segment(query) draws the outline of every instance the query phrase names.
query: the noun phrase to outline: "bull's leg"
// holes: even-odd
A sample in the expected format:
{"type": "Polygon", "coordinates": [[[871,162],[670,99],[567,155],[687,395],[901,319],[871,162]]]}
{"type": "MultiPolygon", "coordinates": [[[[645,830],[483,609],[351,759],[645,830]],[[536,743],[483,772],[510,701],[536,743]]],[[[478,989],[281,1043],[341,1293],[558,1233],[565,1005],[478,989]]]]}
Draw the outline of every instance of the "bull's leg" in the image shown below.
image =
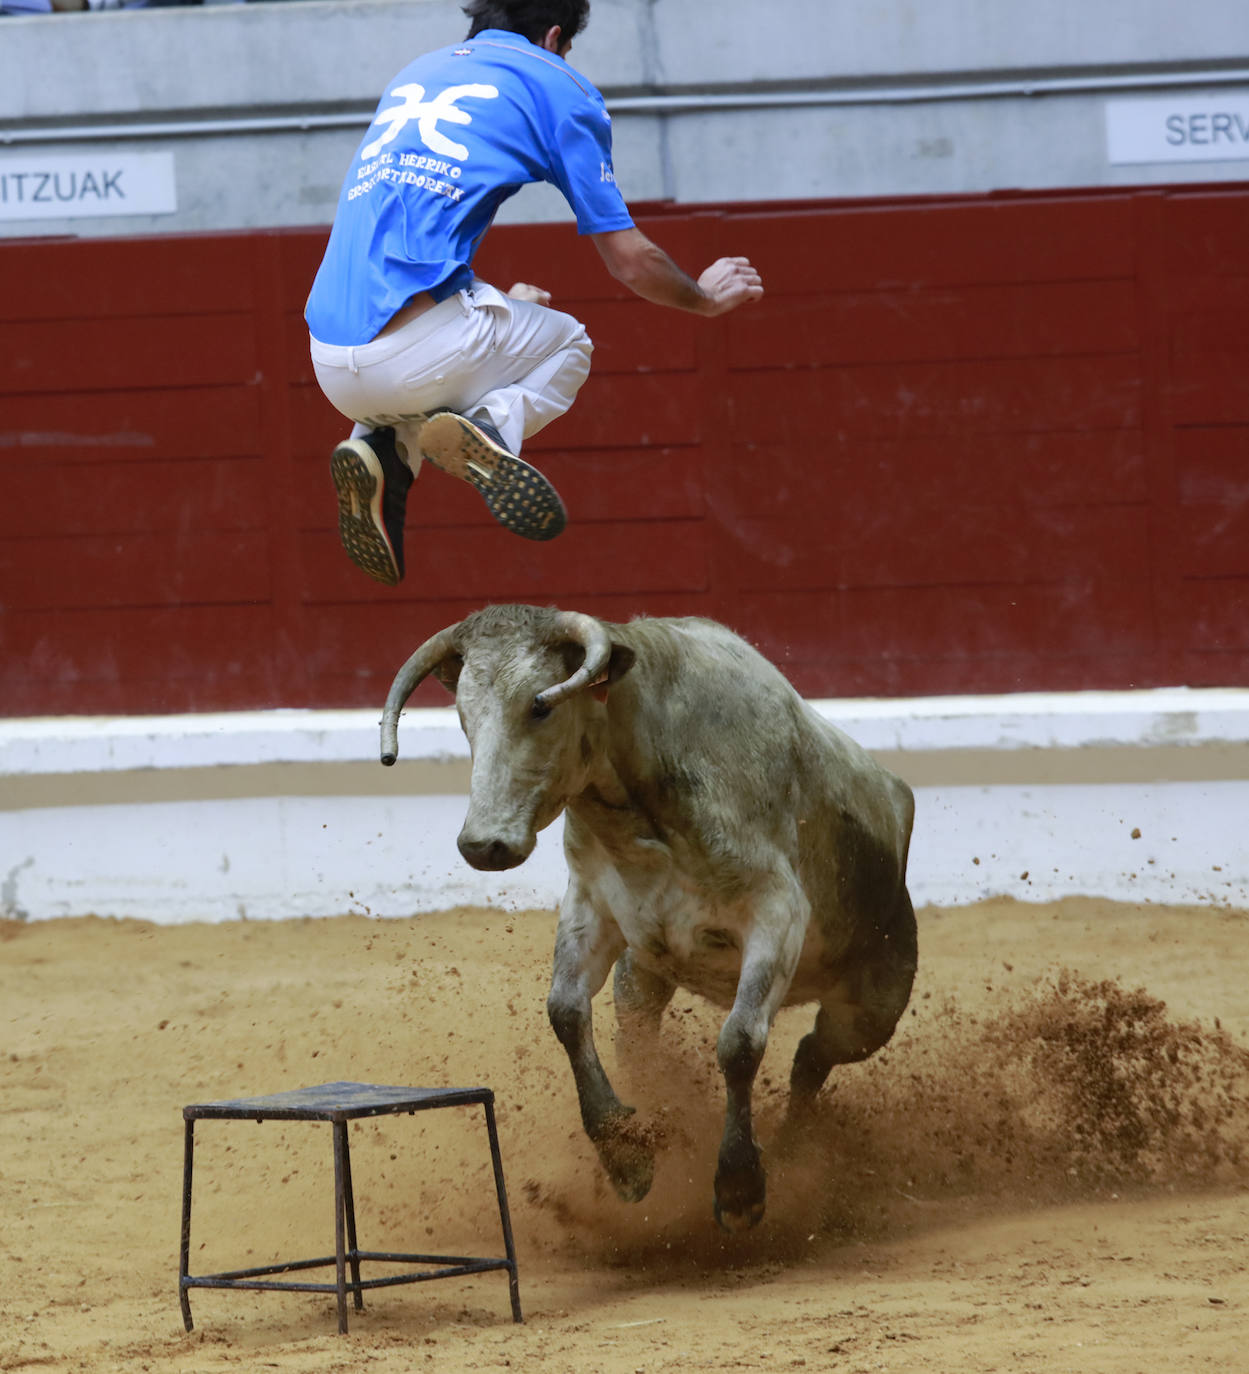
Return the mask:
{"type": "Polygon", "coordinates": [[[746,946],[734,1005],[717,1038],[717,1056],[726,1086],[726,1114],[715,1179],[715,1217],[724,1230],[738,1231],[756,1225],[764,1214],[766,1186],[761,1154],[753,1134],[752,1097],[754,1079],[765,1050],[773,1018],[788,989],[801,950],[805,921],[794,920],[792,902],[784,918],[775,922],[760,921],[746,946]]]}
{"type": "Polygon", "coordinates": [[[547,1006],[552,1027],[567,1052],[576,1084],[583,1126],[619,1196],[628,1201],[638,1201],[648,1193],[653,1177],[653,1152],[640,1131],[628,1121],[635,1111],[620,1102],[600,1062],[593,1038],[592,999],[604,984],[613,963],[624,950],[624,940],[615,924],[600,920],[587,903],[565,897],[557,930],[553,976],[547,1006]]]}
{"type": "Polygon", "coordinates": [[[616,1044],[618,1061],[627,1074],[626,1089],[636,1090],[650,1068],[664,1011],[675,992],[675,985],[638,965],[627,949],[615,963],[613,989],[618,1031],[616,1044]]]}
{"type": "Polygon", "coordinates": [[[791,1070],[789,1118],[797,1121],[808,1111],[834,1065],[858,1062],[867,1058],[889,1041],[909,999],[917,964],[916,922],[907,890],[901,889],[890,921],[883,926],[881,941],[874,957],[863,959],[823,996],[813,1031],[800,1040],[791,1070]]]}

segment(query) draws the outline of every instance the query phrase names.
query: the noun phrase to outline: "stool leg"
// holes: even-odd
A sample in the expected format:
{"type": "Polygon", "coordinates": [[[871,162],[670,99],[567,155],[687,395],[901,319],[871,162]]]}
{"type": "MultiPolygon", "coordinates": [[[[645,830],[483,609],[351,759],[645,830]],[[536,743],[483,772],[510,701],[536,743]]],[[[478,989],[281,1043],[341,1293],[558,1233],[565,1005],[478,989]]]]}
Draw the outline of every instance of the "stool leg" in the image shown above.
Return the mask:
{"type": "Polygon", "coordinates": [[[338,1323],[339,1334],[346,1334],[348,1330],[344,1223],[345,1218],[344,1177],[344,1162],[346,1127],[346,1121],[335,1120],[332,1125],[333,1133],[335,1188],[335,1247],[338,1323]]]}
{"type": "Polygon", "coordinates": [[[510,1302],[514,1322],[521,1323],[523,1319],[519,1295],[518,1272],[500,1151],[492,1101],[487,1100],[484,1104],[498,1203],[508,1265],[510,1302]]]}
{"type": "Polygon", "coordinates": [[[350,1156],[348,1127],[345,1122],[343,1137],[343,1177],[348,1256],[352,1272],[354,1306],[357,1311],[363,1311],[362,1292],[359,1287],[360,1281],[360,1268],[350,1156]]]}
{"type": "Polygon", "coordinates": [[[193,1136],[194,1122],[192,1118],[185,1121],[182,1211],[180,1250],[179,1295],[185,1330],[191,1332],[193,1327],[188,1288],[185,1281],[189,1274],[190,1231],[194,1141],[193,1136]]]}

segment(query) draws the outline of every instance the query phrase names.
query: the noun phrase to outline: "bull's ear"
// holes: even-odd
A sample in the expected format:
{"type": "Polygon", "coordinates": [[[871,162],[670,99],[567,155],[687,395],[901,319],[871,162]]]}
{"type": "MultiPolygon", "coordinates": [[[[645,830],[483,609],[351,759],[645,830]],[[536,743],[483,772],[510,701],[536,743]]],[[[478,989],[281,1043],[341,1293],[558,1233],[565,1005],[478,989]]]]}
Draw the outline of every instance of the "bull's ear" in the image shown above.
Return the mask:
{"type": "Polygon", "coordinates": [[[628,672],[635,662],[635,652],[623,644],[613,643],[608,666],[608,673],[607,680],[609,684],[616,682],[628,672]]]}
{"type": "MultiPolygon", "coordinates": [[[[613,642],[606,670],[606,683],[613,683],[625,675],[633,665],[635,658],[635,652],[624,645],[613,642]]],[[[569,677],[580,668],[585,658],[585,651],[582,645],[574,643],[565,643],[560,646],[560,652],[564,662],[565,673],[569,677]]]]}
{"type": "Polygon", "coordinates": [[[463,666],[463,657],[458,653],[450,653],[434,666],[433,673],[444,687],[454,696],[457,689],[459,677],[463,666]]]}
{"type": "Polygon", "coordinates": [[[619,680],[633,665],[635,658],[635,652],[624,645],[613,643],[611,652],[605,673],[601,679],[590,687],[591,695],[600,702],[607,703],[609,686],[619,680]]]}

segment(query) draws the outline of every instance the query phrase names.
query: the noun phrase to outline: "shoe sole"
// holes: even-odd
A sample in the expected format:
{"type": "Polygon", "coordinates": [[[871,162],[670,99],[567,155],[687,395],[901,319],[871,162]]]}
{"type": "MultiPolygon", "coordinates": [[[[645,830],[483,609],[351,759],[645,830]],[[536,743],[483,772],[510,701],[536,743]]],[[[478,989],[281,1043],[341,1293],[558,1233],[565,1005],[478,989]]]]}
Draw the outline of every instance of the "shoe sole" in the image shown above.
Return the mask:
{"type": "Polygon", "coordinates": [[[349,558],[372,579],[389,586],[398,585],[400,578],[397,560],[382,519],[381,504],[384,476],[380,462],[366,443],[349,439],[338,446],[331,455],[331,474],[337,492],[340,540],[349,558]]]}
{"type": "Polygon", "coordinates": [[[470,421],[449,412],[432,417],[421,429],[419,442],[423,457],[437,468],[472,485],[483,498],[492,516],[505,528],[523,538],[542,542],[557,537],[566,526],[566,512],[557,491],[541,472],[493,442],[470,421]]]}

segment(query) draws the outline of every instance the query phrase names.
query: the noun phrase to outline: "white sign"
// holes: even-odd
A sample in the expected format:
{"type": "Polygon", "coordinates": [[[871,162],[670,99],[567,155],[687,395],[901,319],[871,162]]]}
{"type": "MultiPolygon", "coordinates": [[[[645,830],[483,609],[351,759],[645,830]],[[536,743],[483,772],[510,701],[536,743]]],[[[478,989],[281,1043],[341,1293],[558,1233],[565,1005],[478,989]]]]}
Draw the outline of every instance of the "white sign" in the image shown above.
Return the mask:
{"type": "Polygon", "coordinates": [[[1108,100],[1105,107],[1108,154],[1111,164],[1249,160],[1249,92],[1229,91],[1190,96],[1128,98],[1108,100]]]}
{"type": "Polygon", "coordinates": [[[0,220],[58,219],[124,215],[173,214],[177,208],[173,153],[118,153],[103,149],[71,155],[0,154],[0,220]]]}

